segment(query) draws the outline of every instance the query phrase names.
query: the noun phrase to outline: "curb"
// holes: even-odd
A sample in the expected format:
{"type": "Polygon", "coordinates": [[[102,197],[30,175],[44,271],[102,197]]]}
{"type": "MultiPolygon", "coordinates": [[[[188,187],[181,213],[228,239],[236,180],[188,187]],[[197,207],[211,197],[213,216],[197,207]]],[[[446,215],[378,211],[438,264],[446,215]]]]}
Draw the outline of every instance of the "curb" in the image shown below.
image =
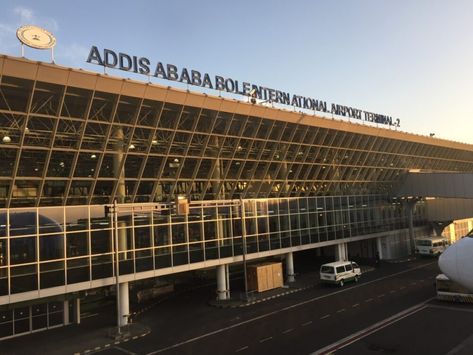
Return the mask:
{"type": "Polygon", "coordinates": [[[111,341],[101,346],[99,346],[79,352],[75,352],[72,354],[77,355],[81,355],[90,354],[113,347],[114,345],[118,345],[122,343],[125,343],[131,340],[135,340],[146,336],[152,332],[148,328],[144,333],[137,335],[126,337],[120,340],[111,341]]]}
{"type": "Polygon", "coordinates": [[[220,308],[236,308],[247,307],[253,305],[271,300],[277,298],[291,294],[302,291],[312,288],[316,286],[316,283],[308,286],[299,288],[292,289],[292,290],[281,293],[263,298],[251,301],[252,302],[239,302],[235,301],[235,303],[230,303],[231,301],[226,304],[224,303],[218,303],[218,301],[209,301],[208,305],[220,308]]]}

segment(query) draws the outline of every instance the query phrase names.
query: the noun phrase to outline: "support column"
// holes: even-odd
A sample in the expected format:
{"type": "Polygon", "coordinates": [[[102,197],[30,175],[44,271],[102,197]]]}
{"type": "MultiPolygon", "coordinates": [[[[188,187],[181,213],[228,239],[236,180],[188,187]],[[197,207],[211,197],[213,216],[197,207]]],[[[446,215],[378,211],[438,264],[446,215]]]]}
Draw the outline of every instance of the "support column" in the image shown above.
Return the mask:
{"type": "Polygon", "coordinates": [[[335,260],[338,261],[343,261],[347,260],[347,247],[346,243],[340,243],[335,245],[335,260]]]}
{"type": "Polygon", "coordinates": [[[226,300],[227,298],[227,293],[228,291],[226,287],[227,283],[226,272],[226,265],[218,265],[217,268],[217,300],[226,300]]]}
{"type": "Polygon", "coordinates": [[[69,310],[69,302],[68,300],[64,300],[63,303],[63,323],[64,325],[68,325],[70,323],[69,310]]]}
{"type": "Polygon", "coordinates": [[[408,219],[409,235],[409,241],[410,239],[409,248],[409,254],[413,254],[415,247],[414,231],[413,222],[414,207],[416,203],[416,200],[407,200],[408,219]]]}
{"type": "Polygon", "coordinates": [[[382,239],[384,238],[378,238],[376,239],[377,245],[377,249],[378,255],[380,260],[384,259],[382,244],[382,239]]]}
{"type": "Polygon", "coordinates": [[[119,294],[120,292],[119,298],[120,302],[119,309],[119,316],[120,322],[119,326],[121,327],[127,324],[128,324],[128,320],[130,312],[129,311],[129,284],[128,282],[124,282],[119,284],[119,294]]]}
{"type": "Polygon", "coordinates": [[[294,269],[293,258],[293,254],[294,253],[290,252],[286,254],[286,274],[287,282],[294,282],[295,280],[294,269]]]}
{"type": "Polygon", "coordinates": [[[81,317],[80,302],[80,298],[76,298],[73,302],[74,318],[74,323],[76,324],[80,324],[81,322],[81,317]]]}
{"type": "Polygon", "coordinates": [[[225,267],[226,277],[226,288],[227,292],[226,293],[226,299],[230,299],[230,281],[229,276],[230,274],[229,269],[229,265],[228,263],[225,267]]]}

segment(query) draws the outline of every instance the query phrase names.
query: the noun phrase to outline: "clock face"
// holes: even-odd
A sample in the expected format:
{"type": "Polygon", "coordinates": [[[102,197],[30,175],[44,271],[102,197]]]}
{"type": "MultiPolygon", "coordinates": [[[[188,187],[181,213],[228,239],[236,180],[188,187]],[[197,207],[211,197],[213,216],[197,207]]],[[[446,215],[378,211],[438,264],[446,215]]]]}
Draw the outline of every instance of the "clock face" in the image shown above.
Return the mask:
{"type": "Polygon", "coordinates": [[[54,36],[48,31],[39,27],[35,26],[21,26],[17,31],[17,36],[20,41],[24,44],[30,47],[40,49],[47,49],[52,48],[56,44],[56,40],[54,36]]]}

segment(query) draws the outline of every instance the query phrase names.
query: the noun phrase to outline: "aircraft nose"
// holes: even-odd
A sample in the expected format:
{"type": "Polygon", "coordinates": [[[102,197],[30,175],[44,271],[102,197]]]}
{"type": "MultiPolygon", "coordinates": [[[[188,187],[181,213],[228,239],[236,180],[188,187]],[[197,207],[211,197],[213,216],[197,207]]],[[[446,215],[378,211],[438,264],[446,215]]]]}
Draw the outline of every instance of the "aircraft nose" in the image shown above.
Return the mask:
{"type": "Polygon", "coordinates": [[[446,275],[449,279],[458,281],[460,277],[458,270],[457,263],[458,243],[456,243],[447,248],[440,256],[438,262],[439,268],[441,269],[442,273],[446,275]]]}

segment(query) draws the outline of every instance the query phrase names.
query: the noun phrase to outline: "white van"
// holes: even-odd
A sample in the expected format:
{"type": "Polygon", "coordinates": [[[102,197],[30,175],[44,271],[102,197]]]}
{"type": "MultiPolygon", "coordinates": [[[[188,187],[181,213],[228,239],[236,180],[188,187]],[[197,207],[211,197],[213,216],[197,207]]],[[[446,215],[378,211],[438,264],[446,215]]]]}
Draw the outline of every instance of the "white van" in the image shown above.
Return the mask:
{"type": "Polygon", "coordinates": [[[417,238],[415,241],[415,246],[416,246],[415,250],[416,254],[434,256],[438,256],[445,251],[445,250],[450,244],[448,238],[438,237],[426,237],[422,238],[417,238]]]}
{"type": "Polygon", "coordinates": [[[340,286],[344,286],[344,283],[348,281],[353,281],[357,282],[361,275],[361,270],[357,263],[350,261],[338,261],[336,262],[328,263],[321,266],[320,271],[320,280],[325,283],[330,283],[337,284],[340,286]]]}

